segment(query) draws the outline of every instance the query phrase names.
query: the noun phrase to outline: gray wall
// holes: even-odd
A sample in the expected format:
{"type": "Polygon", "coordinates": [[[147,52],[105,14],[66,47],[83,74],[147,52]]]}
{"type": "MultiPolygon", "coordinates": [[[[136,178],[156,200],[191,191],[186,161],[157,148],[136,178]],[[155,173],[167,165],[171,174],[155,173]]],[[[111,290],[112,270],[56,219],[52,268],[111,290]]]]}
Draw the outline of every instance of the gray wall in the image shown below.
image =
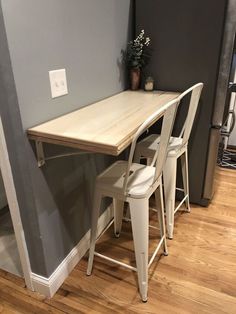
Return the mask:
{"type": "Polygon", "coordinates": [[[20,115],[16,91],[7,42],[4,25],[1,7],[0,8],[0,73],[0,112],[4,130],[14,181],[19,205],[23,222],[23,224],[27,230],[26,239],[32,267],[37,270],[37,264],[42,273],[46,273],[46,267],[44,261],[42,242],[39,229],[37,213],[35,207],[35,202],[33,194],[32,185],[28,164],[27,151],[29,144],[24,135],[20,115]]]}
{"type": "MultiPolygon", "coordinates": [[[[16,107],[18,98],[19,108],[14,108],[21,115],[22,123],[15,131],[19,136],[23,136],[22,130],[34,125],[56,117],[113,94],[117,93],[125,88],[125,74],[121,61],[121,49],[124,48],[130,35],[131,18],[131,1],[123,0],[85,0],[44,0],[40,1],[24,0],[2,0],[2,8],[16,90],[16,96],[13,102],[16,107]],[[49,81],[48,70],[66,68],[69,94],[59,98],[51,99],[49,81]]],[[[114,159],[108,156],[91,154],[80,157],[70,157],[49,161],[42,169],[38,169],[32,147],[24,135],[24,146],[18,153],[27,163],[26,175],[29,174],[27,183],[31,207],[24,207],[21,212],[33,271],[44,276],[49,276],[63,259],[78,242],[89,228],[91,201],[93,193],[93,184],[95,176],[114,159]],[[40,251],[36,254],[36,248],[40,251]]],[[[64,151],[61,147],[47,145],[46,150],[47,154],[64,151]]],[[[1,107],[4,115],[9,109],[3,105],[1,100],[1,107]]]]}

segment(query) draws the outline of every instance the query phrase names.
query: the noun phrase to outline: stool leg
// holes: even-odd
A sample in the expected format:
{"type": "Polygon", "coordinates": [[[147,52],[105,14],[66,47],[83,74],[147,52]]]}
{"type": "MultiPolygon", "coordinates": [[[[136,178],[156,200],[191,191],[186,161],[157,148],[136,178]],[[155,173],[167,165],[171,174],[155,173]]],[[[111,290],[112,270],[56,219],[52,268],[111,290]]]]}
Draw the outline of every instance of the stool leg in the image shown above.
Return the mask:
{"type": "Polygon", "coordinates": [[[166,211],[167,228],[168,236],[171,240],[173,238],[174,222],[175,199],[176,183],[176,175],[177,161],[175,157],[167,157],[163,172],[164,182],[165,205],[166,211]]]}
{"type": "Polygon", "coordinates": [[[122,224],[123,215],[124,207],[124,201],[113,198],[114,217],[114,232],[116,237],[119,237],[120,235],[122,224]]]}
{"type": "Polygon", "coordinates": [[[189,213],[190,211],[189,194],[189,185],[188,168],[188,157],[187,148],[184,153],[181,156],[181,162],[182,174],[183,182],[184,192],[185,196],[188,195],[187,199],[185,201],[186,208],[189,213]]]}
{"type": "Polygon", "coordinates": [[[148,280],[148,235],[149,213],[149,204],[148,199],[131,199],[130,202],[130,208],[132,228],[134,243],[135,254],[137,269],[139,287],[139,291],[143,302],[147,302],[148,280]]]}
{"type": "Polygon", "coordinates": [[[126,211],[124,217],[124,221],[127,222],[130,220],[130,210],[128,206],[126,209],[126,211]]]}
{"type": "Polygon", "coordinates": [[[168,253],[166,238],[165,222],[164,213],[164,209],[163,194],[162,179],[160,185],[158,188],[159,189],[155,191],[155,199],[157,208],[159,225],[160,227],[160,234],[162,238],[164,235],[163,247],[164,253],[167,257],[168,253]],[[161,206],[158,206],[158,202],[160,205],[161,206]],[[159,199],[159,202],[158,201],[159,199]]]}
{"type": "Polygon", "coordinates": [[[91,235],[90,233],[90,244],[89,257],[87,269],[87,275],[91,275],[93,263],[95,247],[95,245],[97,234],[97,227],[100,209],[100,207],[102,196],[97,190],[95,190],[93,207],[92,212],[91,235]]]}

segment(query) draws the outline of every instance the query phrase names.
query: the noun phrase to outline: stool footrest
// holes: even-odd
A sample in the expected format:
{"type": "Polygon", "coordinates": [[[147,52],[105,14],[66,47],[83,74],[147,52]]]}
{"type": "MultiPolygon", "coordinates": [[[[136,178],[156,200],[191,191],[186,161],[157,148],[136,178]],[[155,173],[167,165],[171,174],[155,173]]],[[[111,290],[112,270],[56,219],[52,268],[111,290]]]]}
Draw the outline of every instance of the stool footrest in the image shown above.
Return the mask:
{"type": "Polygon", "coordinates": [[[95,255],[106,260],[114,263],[129,269],[133,271],[136,271],[137,273],[137,268],[133,267],[122,262],[116,260],[112,258],[106,256],[102,254],[95,252],[94,251],[94,255],[95,255]]]}
{"type": "Polygon", "coordinates": [[[151,258],[148,264],[148,268],[150,267],[159,250],[161,246],[162,245],[165,238],[165,236],[163,236],[160,240],[151,258]]]}
{"type": "Polygon", "coordinates": [[[151,211],[158,212],[158,210],[154,208],[150,208],[151,211]]]}
{"type": "Polygon", "coordinates": [[[186,195],[185,196],[176,208],[175,207],[174,214],[178,211],[178,210],[188,197],[188,194],[186,195]]]}
{"type": "MultiPolygon", "coordinates": [[[[129,218],[123,217],[123,220],[126,222],[131,222],[131,219],[129,218]]],[[[149,224],[149,228],[156,229],[156,230],[160,230],[161,229],[154,226],[150,225],[149,224]]]]}
{"type": "Polygon", "coordinates": [[[111,220],[107,225],[102,231],[96,239],[97,242],[102,236],[110,227],[114,222],[114,218],[111,219],[111,220]]]}
{"type": "MultiPolygon", "coordinates": [[[[114,263],[118,265],[137,272],[137,268],[134,267],[119,261],[115,259],[109,257],[105,255],[99,253],[95,251],[94,254],[94,255],[106,260],[114,263]]],[[[163,243],[165,237],[163,236],[160,240],[157,247],[156,248],[148,264],[148,268],[150,267],[156,256],[160,248],[163,243]]]]}
{"type": "Polygon", "coordinates": [[[184,190],[185,189],[181,188],[176,187],[176,190],[179,191],[184,192],[184,190]]]}

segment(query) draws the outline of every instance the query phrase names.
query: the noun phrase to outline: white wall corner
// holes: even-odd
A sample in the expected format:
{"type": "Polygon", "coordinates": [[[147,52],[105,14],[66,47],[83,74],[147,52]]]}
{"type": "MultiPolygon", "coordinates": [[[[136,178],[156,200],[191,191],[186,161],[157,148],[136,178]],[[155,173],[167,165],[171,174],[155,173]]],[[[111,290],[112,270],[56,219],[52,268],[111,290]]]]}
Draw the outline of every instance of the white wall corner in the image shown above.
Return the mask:
{"type": "MultiPolygon", "coordinates": [[[[33,283],[33,287],[35,291],[49,298],[53,297],[53,296],[63,283],[70,273],[81,259],[86,253],[89,248],[90,244],[90,229],[83,237],[80,241],[71,251],[66,257],[52,274],[49,278],[44,277],[36,274],[32,272],[31,277],[33,283]]],[[[98,234],[100,234],[109,223],[113,217],[113,211],[112,206],[109,206],[100,217],[98,223],[98,234]]]]}

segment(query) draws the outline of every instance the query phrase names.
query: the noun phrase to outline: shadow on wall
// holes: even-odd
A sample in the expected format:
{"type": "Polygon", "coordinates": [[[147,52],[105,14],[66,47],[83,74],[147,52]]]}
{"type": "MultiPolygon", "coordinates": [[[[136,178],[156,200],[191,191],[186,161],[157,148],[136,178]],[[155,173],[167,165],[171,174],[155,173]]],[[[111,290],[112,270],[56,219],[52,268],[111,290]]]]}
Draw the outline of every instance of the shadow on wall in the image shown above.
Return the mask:
{"type": "MultiPolygon", "coordinates": [[[[116,158],[109,156],[105,156],[101,154],[87,154],[79,156],[70,156],[48,160],[43,167],[38,168],[35,158],[34,150],[31,148],[31,157],[35,162],[30,162],[32,179],[40,228],[41,239],[43,243],[45,257],[47,260],[47,273],[50,274],[81,239],[90,227],[90,217],[92,206],[94,185],[96,176],[113,162],[116,158]]],[[[60,154],[78,151],[72,149],[48,144],[44,144],[45,152],[45,156],[60,154]]],[[[107,208],[111,201],[105,198],[101,208],[101,212],[107,208]]]]}

